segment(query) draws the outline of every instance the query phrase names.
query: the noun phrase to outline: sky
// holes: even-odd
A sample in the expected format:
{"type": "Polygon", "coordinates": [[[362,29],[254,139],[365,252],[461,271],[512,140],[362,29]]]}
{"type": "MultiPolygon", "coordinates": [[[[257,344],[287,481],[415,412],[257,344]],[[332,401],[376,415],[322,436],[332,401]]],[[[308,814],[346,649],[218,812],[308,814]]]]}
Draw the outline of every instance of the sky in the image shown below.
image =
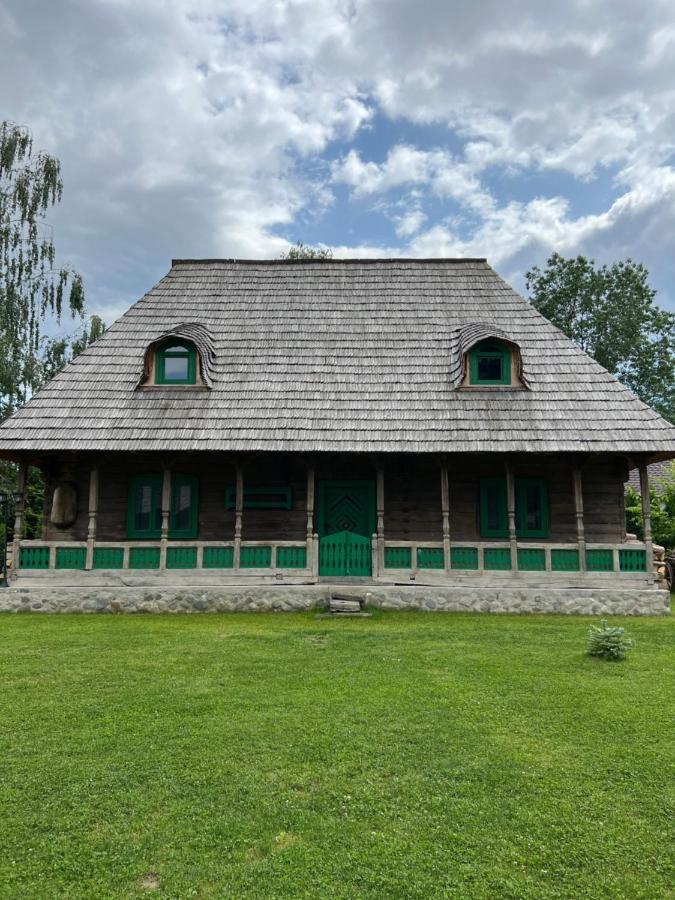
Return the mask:
{"type": "Polygon", "coordinates": [[[671,0],[472,0],[0,0],[0,117],[31,127],[36,145],[59,157],[65,186],[62,204],[50,214],[59,260],[71,262],[83,275],[89,308],[110,323],[167,272],[172,257],[276,258],[295,241],[332,247],[335,257],[484,257],[522,294],[526,271],[556,251],[566,256],[584,254],[603,264],[629,257],[646,265],[659,303],[675,311],[675,2],[671,0]]]}

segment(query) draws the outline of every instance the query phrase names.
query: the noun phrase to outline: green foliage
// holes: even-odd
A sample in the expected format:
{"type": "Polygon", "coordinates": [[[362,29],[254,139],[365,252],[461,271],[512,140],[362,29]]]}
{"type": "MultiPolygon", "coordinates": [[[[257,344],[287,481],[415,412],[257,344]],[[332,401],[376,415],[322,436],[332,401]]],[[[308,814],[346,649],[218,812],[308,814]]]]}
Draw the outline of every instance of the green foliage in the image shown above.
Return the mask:
{"type": "Polygon", "coordinates": [[[61,200],[63,186],[58,159],[42,151],[34,151],[30,130],[5,120],[0,125],[0,419],[4,418],[25,401],[42,381],[41,356],[43,348],[42,329],[46,317],[51,316],[60,321],[65,304],[73,316],[82,316],[84,309],[84,293],[80,276],[69,266],[57,266],[53,236],[45,218],[47,211],[61,200]]]}
{"type": "Polygon", "coordinates": [[[281,259],[300,260],[329,260],[333,258],[333,253],[332,249],[325,247],[316,247],[308,246],[299,241],[285,253],[281,255],[281,259]]]}
{"type": "Polygon", "coordinates": [[[581,256],[569,260],[556,253],[549,258],[543,271],[535,266],[526,275],[527,288],[531,293],[530,300],[537,309],[639,397],[671,421],[675,421],[675,314],[660,308],[654,303],[655,291],[648,285],[648,272],[643,265],[628,260],[596,267],[593,261],[581,256]]]}
{"type": "Polygon", "coordinates": [[[666,761],[673,714],[673,625],[667,617],[629,620],[641,647],[627,666],[603,664],[578,652],[588,619],[564,616],[502,616],[376,612],[371,619],[316,620],[314,614],[72,616],[0,615],[0,749],[2,753],[0,895],[4,898],[136,898],[361,898],[558,900],[562,898],[654,900],[672,895],[672,862],[663,839],[672,829],[666,761]]]}
{"type": "MultiPolygon", "coordinates": [[[[673,471],[673,480],[666,481],[660,487],[658,493],[652,485],[650,489],[650,507],[653,541],[669,550],[675,549],[675,465],[673,471]]],[[[644,539],[643,519],[641,497],[630,485],[626,491],[625,499],[626,517],[626,528],[627,532],[636,534],[639,539],[644,539]]]]}
{"type": "Polygon", "coordinates": [[[611,661],[623,660],[634,645],[634,641],[625,634],[625,628],[618,626],[610,626],[607,620],[603,619],[600,626],[591,625],[588,632],[587,645],[587,655],[611,661]]]}

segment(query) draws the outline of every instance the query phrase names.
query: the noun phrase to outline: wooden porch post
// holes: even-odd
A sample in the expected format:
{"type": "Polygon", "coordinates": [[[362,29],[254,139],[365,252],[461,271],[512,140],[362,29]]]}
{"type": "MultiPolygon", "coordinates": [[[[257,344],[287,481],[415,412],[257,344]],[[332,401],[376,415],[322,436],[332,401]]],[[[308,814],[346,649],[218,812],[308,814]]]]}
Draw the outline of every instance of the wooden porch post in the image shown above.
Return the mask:
{"type": "Polygon", "coordinates": [[[575,465],[573,471],[573,480],[576,521],[578,550],[579,554],[579,572],[586,572],[586,549],[584,517],[582,474],[580,465],[575,465]]]}
{"type": "Polygon", "coordinates": [[[649,489],[649,478],[647,465],[643,462],[639,466],[640,483],[643,520],[644,539],[646,556],[646,574],[651,577],[654,573],[654,559],[651,520],[651,513],[649,489]]]}
{"type": "Polygon", "coordinates": [[[513,469],[511,462],[507,460],[506,465],[507,499],[508,524],[510,545],[511,567],[511,571],[517,571],[517,541],[515,511],[515,481],[513,469]]]}
{"type": "Polygon", "coordinates": [[[168,464],[163,467],[163,477],[161,503],[162,522],[161,526],[160,547],[160,569],[166,569],[166,563],[168,540],[170,510],[171,492],[171,469],[168,464]]]}
{"type": "Polygon", "coordinates": [[[376,497],[377,519],[377,553],[373,573],[376,577],[384,571],[384,543],[385,539],[384,532],[384,468],[380,461],[377,466],[376,475],[376,497]]]}
{"type": "Polygon", "coordinates": [[[88,514],[88,527],[87,544],[85,568],[90,571],[93,567],[93,562],[94,546],[96,535],[99,488],[99,465],[97,462],[92,464],[90,470],[89,491],[88,514]]]}
{"type": "Polygon", "coordinates": [[[240,566],[242,524],[243,502],[243,470],[241,464],[237,462],[236,467],[236,482],[235,505],[235,529],[234,540],[233,563],[233,569],[238,570],[240,566]]]}
{"type": "Polygon", "coordinates": [[[449,505],[449,488],[448,471],[446,463],[441,465],[441,495],[442,517],[444,560],[444,567],[447,572],[451,566],[450,540],[449,505]]]}
{"type": "Polygon", "coordinates": [[[307,469],[307,491],[306,512],[307,516],[306,527],[306,565],[309,570],[313,572],[313,559],[314,543],[313,539],[314,531],[315,480],[315,470],[313,464],[309,463],[307,469]]]}
{"type": "Polygon", "coordinates": [[[22,461],[19,465],[17,477],[14,530],[13,546],[12,567],[13,576],[14,578],[19,567],[20,545],[22,534],[24,509],[25,505],[25,492],[27,476],[27,464],[22,461]]]}

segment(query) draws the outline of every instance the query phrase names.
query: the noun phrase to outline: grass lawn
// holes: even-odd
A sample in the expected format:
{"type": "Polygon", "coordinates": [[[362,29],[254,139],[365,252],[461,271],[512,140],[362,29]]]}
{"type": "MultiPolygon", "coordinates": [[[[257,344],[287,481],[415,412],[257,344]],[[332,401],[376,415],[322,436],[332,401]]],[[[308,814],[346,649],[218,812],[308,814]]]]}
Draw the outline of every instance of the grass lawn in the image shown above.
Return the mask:
{"type": "Polygon", "coordinates": [[[0,898],[200,897],[417,898],[656,898],[672,896],[673,702],[674,623],[668,619],[625,619],[638,645],[625,663],[602,663],[583,656],[588,618],[376,613],[372,619],[318,620],[311,614],[155,616],[0,616],[0,898]]]}

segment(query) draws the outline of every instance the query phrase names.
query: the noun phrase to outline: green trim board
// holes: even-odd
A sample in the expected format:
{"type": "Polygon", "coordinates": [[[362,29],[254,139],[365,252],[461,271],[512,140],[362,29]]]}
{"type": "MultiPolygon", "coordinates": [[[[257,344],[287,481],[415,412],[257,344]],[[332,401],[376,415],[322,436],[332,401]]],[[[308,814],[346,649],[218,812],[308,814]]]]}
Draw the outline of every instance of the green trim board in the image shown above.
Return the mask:
{"type": "MultiPolygon", "coordinates": [[[[525,478],[517,477],[514,484],[515,500],[516,535],[519,538],[547,538],[549,533],[549,510],[548,493],[546,481],[540,478],[525,478]]],[[[479,496],[480,533],[483,538],[505,538],[509,536],[508,525],[507,488],[506,475],[480,479],[479,496]]]]}
{"type": "Polygon", "coordinates": [[[161,385],[190,385],[196,383],[197,366],[196,359],[196,348],[190,342],[173,339],[158,348],[155,352],[155,383],[161,385]]]}
{"type": "MultiPolygon", "coordinates": [[[[127,507],[127,537],[132,539],[158,540],[161,536],[162,512],[162,493],[163,475],[156,473],[133,476],[129,483],[127,507]]],[[[171,494],[169,514],[169,539],[196,538],[198,533],[199,484],[197,476],[176,474],[171,477],[171,494]]]]}
{"type": "MultiPolygon", "coordinates": [[[[243,486],[243,509],[284,509],[289,510],[293,508],[293,495],[292,488],[287,485],[243,486]]],[[[231,510],[236,508],[236,485],[227,485],[225,495],[225,509],[231,510]]]]}
{"type": "Polygon", "coordinates": [[[479,342],[468,351],[469,363],[469,384],[474,385],[511,385],[511,351],[502,343],[491,339],[479,342]]]}

